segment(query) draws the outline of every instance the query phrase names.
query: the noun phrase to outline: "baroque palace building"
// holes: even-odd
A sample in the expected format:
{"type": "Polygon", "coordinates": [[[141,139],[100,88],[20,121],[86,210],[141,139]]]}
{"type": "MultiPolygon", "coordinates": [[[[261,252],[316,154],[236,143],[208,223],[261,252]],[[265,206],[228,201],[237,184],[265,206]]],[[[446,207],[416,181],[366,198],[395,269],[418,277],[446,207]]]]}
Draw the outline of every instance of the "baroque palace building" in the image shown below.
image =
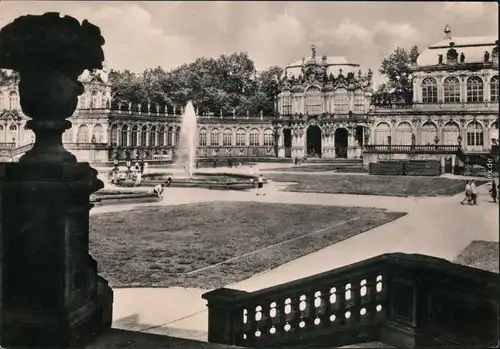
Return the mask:
{"type": "MultiPolygon", "coordinates": [[[[473,37],[451,38],[451,31],[447,26],[444,40],[429,47],[420,54],[412,72],[413,88],[413,103],[405,105],[372,105],[372,72],[361,68],[359,64],[334,56],[317,56],[315,47],[311,46],[311,55],[285,67],[276,95],[276,112],[274,116],[258,115],[238,115],[233,111],[221,111],[207,115],[198,115],[198,159],[229,158],[249,159],[310,157],[364,159],[365,164],[386,159],[438,159],[455,164],[458,145],[467,153],[488,153],[498,139],[498,41],[496,37],[473,37]]],[[[181,106],[147,104],[113,103],[106,73],[102,71],[87,74],[81,77],[86,92],[80,97],[78,107],[71,119],[72,127],[63,134],[64,146],[74,153],[81,162],[106,163],[121,160],[173,161],[178,147],[183,110],[181,106]]],[[[26,118],[20,109],[16,81],[0,86],[0,160],[15,161],[32,145],[34,134],[25,128],[26,118]]]]}

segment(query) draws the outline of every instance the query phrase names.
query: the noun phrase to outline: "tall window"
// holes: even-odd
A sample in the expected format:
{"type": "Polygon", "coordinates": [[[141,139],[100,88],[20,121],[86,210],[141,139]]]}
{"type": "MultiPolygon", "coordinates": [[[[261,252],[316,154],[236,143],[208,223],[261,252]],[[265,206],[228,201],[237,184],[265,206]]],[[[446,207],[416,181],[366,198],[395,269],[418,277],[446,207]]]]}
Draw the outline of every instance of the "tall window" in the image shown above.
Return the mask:
{"type": "Polygon", "coordinates": [[[93,129],[93,138],[94,138],[96,143],[103,143],[104,141],[104,129],[102,125],[98,124],[96,124],[93,129]]]}
{"type": "Polygon", "coordinates": [[[91,102],[91,109],[99,108],[98,99],[98,94],[95,90],[93,93],[92,91],[91,102]]]}
{"type": "Polygon", "coordinates": [[[493,102],[499,102],[499,79],[498,75],[493,77],[492,77],[490,81],[490,101],[493,102]]]}
{"type": "Polygon", "coordinates": [[[291,95],[289,91],[284,91],[282,95],[282,114],[285,115],[291,115],[292,113],[292,102],[291,95]]]}
{"type": "Polygon", "coordinates": [[[435,79],[433,78],[428,77],[423,80],[422,85],[422,102],[425,103],[437,103],[438,100],[437,95],[437,83],[435,79]]]}
{"type": "Polygon", "coordinates": [[[110,130],[110,137],[111,145],[113,146],[117,146],[118,144],[118,135],[119,137],[118,130],[118,126],[113,124],[110,130]]]}
{"type": "Polygon", "coordinates": [[[313,115],[317,115],[322,113],[322,103],[321,92],[319,88],[315,87],[311,87],[307,89],[305,99],[305,110],[306,114],[313,115]]]}
{"type": "Polygon", "coordinates": [[[88,143],[89,141],[89,129],[87,125],[80,125],[77,132],[77,143],[88,143]]]}
{"type": "Polygon", "coordinates": [[[199,146],[206,146],[207,144],[207,130],[205,128],[201,128],[199,134],[199,146]]]}
{"type": "Polygon", "coordinates": [[[391,129],[389,124],[384,122],[383,122],[379,124],[378,124],[375,130],[375,144],[378,145],[388,145],[388,138],[391,134],[391,129]]]}
{"type": "Polygon", "coordinates": [[[155,126],[151,126],[150,130],[149,145],[152,146],[156,146],[158,145],[157,140],[157,127],[155,126]]]}
{"type": "Polygon", "coordinates": [[[483,100],[483,83],[482,79],[476,76],[472,76],[474,77],[470,77],[467,81],[467,102],[482,102],[483,100]]]}
{"type": "Polygon", "coordinates": [[[354,95],[354,113],[361,114],[365,112],[365,101],[364,94],[362,90],[357,90],[354,95]]]}
{"type": "Polygon", "coordinates": [[[223,132],[223,146],[232,146],[232,130],[230,129],[225,129],[223,132]]]}
{"type": "Polygon", "coordinates": [[[449,122],[444,125],[443,132],[443,144],[446,145],[457,145],[458,143],[458,138],[460,134],[460,128],[457,123],[453,122],[449,122]]]}
{"type": "Polygon", "coordinates": [[[449,77],[445,79],[444,84],[444,102],[447,103],[456,103],[460,102],[460,83],[458,78],[456,77],[449,77]]]}
{"type": "Polygon", "coordinates": [[[274,134],[272,129],[265,129],[264,132],[264,146],[273,146],[274,144],[274,134]]]}
{"type": "Polygon", "coordinates": [[[481,124],[476,121],[472,121],[474,122],[469,123],[467,127],[467,145],[470,146],[483,146],[484,142],[483,128],[481,124]]]}
{"type": "Polygon", "coordinates": [[[2,143],[6,142],[5,138],[5,134],[4,127],[0,125],[0,143],[2,143]]]}
{"type": "Polygon", "coordinates": [[[158,137],[158,142],[157,140],[158,146],[165,146],[166,131],[166,127],[163,125],[159,128],[158,137]]]}
{"type": "Polygon", "coordinates": [[[123,125],[122,130],[121,128],[120,146],[128,146],[128,125],[123,125]]]}
{"type": "Polygon", "coordinates": [[[141,130],[141,134],[140,139],[141,137],[140,145],[143,146],[147,146],[147,139],[148,129],[146,125],[144,125],[141,130]]]}
{"type": "Polygon", "coordinates": [[[139,134],[138,126],[136,125],[134,125],[131,130],[131,142],[132,140],[131,146],[137,146],[138,144],[138,132],[139,134]]]}
{"type": "Polygon", "coordinates": [[[0,92],[0,111],[1,111],[5,108],[4,105],[4,97],[3,93],[0,92]]]}
{"type": "Polygon", "coordinates": [[[179,147],[180,141],[181,128],[179,127],[176,128],[175,137],[175,143],[176,147],[179,147]]]}
{"type": "Polygon", "coordinates": [[[213,146],[219,146],[220,144],[219,134],[219,130],[217,129],[213,129],[210,134],[210,145],[213,146]]]}
{"type": "Polygon", "coordinates": [[[12,124],[11,126],[10,124],[9,130],[8,141],[11,142],[16,142],[17,134],[18,133],[17,130],[18,130],[16,125],[12,124]]]}
{"type": "Polygon", "coordinates": [[[171,125],[168,129],[167,140],[167,144],[168,146],[172,146],[174,145],[173,140],[173,128],[171,125]]]}
{"type": "MultiPolygon", "coordinates": [[[[64,131],[63,136],[63,143],[71,143],[72,141],[72,129],[68,129],[64,131]]],[[[1,133],[0,136],[2,136],[1,133]]],[[[3,128],[2,129],[3,131],[3,128]]]]}
{"type": "Polygon", "coordinates": [[[250,135],[249,140],[250,146],[259,146],[260,144],[260,133],[258,129],[253,129],[250,131],[250,135]]]}
{"type": "Polygon", "coordinates": [[[347,91],[346,89],[339,89],[335,92],[334,99],[334,103],[335,113],[338,114],[347,114],[349,111],[349,100],[348,96],[347,91]]]}
{"type": "Polygon", "coordinates": [[[236,146],[245,146],[246,144],[246,131],[243,129],[238,129],[236,133],[236,146]]]}
{"type": "Polygon", "coordinates": [[[107,107],[107,99],[105,93],[102,93],[101,98],[101,107],[102,109],[106,109],[107,107]]]}
{"type": "Polygon", "coordinates": [[[18,95],[16,92],[11,92],[9,95],[9,109],[12,110],[17,109],[19,104],[19,100],[18,95]]]}

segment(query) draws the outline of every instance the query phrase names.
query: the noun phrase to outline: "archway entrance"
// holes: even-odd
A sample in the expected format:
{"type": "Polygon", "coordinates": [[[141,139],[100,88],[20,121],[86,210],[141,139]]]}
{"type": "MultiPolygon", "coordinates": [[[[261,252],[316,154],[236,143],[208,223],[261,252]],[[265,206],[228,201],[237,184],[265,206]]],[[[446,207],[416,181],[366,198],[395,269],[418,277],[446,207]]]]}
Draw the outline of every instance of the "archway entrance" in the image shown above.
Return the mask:
{"type": "Polygon", "coordinates": [[[291,158],[292,138],[291,129],[287,128],[283,129],[284,144],[285,152],[285,157],[287,158],[291,158]]]}
{"type": "Polygon", "coordinates": [[[308,157],[316,157],[321,158],[322,148],[321,130],[317,125],[312,125],[308,127],[307,132],[306,138],[307,146],[307,151],[308,157]]]}
{"type": "Polygon", "coordinates": [[[348,137],[348,133],[346,129],[344,128],[338,128],[335,132],[335,153],[337,158],[347,158],[348,137]]]}

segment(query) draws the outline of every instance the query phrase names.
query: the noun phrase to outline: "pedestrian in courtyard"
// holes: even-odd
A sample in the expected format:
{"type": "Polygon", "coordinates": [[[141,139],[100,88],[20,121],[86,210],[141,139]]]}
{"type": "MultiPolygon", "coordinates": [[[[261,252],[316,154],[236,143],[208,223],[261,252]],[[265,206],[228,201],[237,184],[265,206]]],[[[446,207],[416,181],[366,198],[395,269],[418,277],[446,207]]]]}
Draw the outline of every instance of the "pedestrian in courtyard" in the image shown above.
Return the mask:
{"type": "Polygon", "coordinates": [[[463,200],[459,203],[463,205],[466,200],[469,204],[470,203],[471,195],[470,191],[471,187],[470,186],[471,182],[469,181],[467,181],[465,188],[465,196],[463,200]]]}
{"type": "Polygon", "coordinates": [[[146,162],[145,161],[143,169],[143,173],[145,173],[145,175],[148,171],[148,163],[146,162]]]}
{"type": "Polygon", "coordinates": [[[153,192],[157,195],[160,200],[163,198],[163,193],[165,184],[162,183],[160,186],[160,184],[156,185],[153,189],[153,192]]]}
{"type": "Polygon", "coordinates": [[[497,203],[497,194],[498,196],[497,190],[497,186],[494,180],[492,180],[491,185],[490,194],[492,198],[494,203],[497,203]]]}
{"type": "Polygon", "coordinates": [[[265,195],[265,193],[263,191],[264,179],[262,174],[260,174],[257,181],[257,190],[256,194],[259,195],[265,195]]]}
{"type": "Polygon", "coordinates": [[[135,179],[135,186],[137,186],[137,187],[141,185],[142,181],[142,176],[141,172],[137,172],[135,179]]]}
{"type": "Polygon", "coordinates": [[[166,181],[165,183],[166,187],[171,187],[172,179],[173,178],[169,176],[166,181]]]}
{"type": "Polygon", "coordinates": [[[144,161],[141,161],[140,164],[139,168],[140,170],[140,174],[143,174],[144,172],[144,161]]]}
{"type": "Polygon", "coordinates": [[[470,186],[471,198],[471,202],[473,205],[477,205],[477,190],[474,178],[471,182],[470,186]]]}

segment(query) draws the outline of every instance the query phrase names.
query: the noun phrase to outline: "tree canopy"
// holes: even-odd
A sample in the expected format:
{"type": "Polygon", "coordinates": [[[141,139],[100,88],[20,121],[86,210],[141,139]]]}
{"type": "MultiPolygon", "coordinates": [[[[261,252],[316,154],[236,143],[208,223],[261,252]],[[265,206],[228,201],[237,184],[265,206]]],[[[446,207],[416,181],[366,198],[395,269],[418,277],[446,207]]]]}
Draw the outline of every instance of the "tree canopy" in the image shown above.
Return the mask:
{"type": "Polygon", "coordinates": [[[379,72],[387,78],[387,82],[379,86],[378,90],[374,93],[373,98],[374,103],[397,103],[408,104],[412,102],[413,92],[412,88],[413,86],[411,70],[411,66],[416,64],[419,53],[417,46],[413,46],[409,51],[403,48],[398,47],[388,56],[382,60],[379,72]]]}
{"type": "Polygon", "coordinates": [[[225,114],[234,110],[239,114],[263,112],[267,114],[273,113],[277,87],[277,79],[281,76],[282,68],[273,66],[261,72],[256,71],[254,63],[246,53],[234,53],[229,55],[222,55],[218,58],[198,58],[194,62],[182,65],[168,72],[160,67],[146,70],[140,74],[134,74],[127,70],[123,71],[110,71],[109,78],[114,100],[128,102],[145,104],[147,103],[179,106],[183,106],[188,100],[192,100],[196,108],[203,114],[211,113],[219,115],[221,109],[225,114]]]}

